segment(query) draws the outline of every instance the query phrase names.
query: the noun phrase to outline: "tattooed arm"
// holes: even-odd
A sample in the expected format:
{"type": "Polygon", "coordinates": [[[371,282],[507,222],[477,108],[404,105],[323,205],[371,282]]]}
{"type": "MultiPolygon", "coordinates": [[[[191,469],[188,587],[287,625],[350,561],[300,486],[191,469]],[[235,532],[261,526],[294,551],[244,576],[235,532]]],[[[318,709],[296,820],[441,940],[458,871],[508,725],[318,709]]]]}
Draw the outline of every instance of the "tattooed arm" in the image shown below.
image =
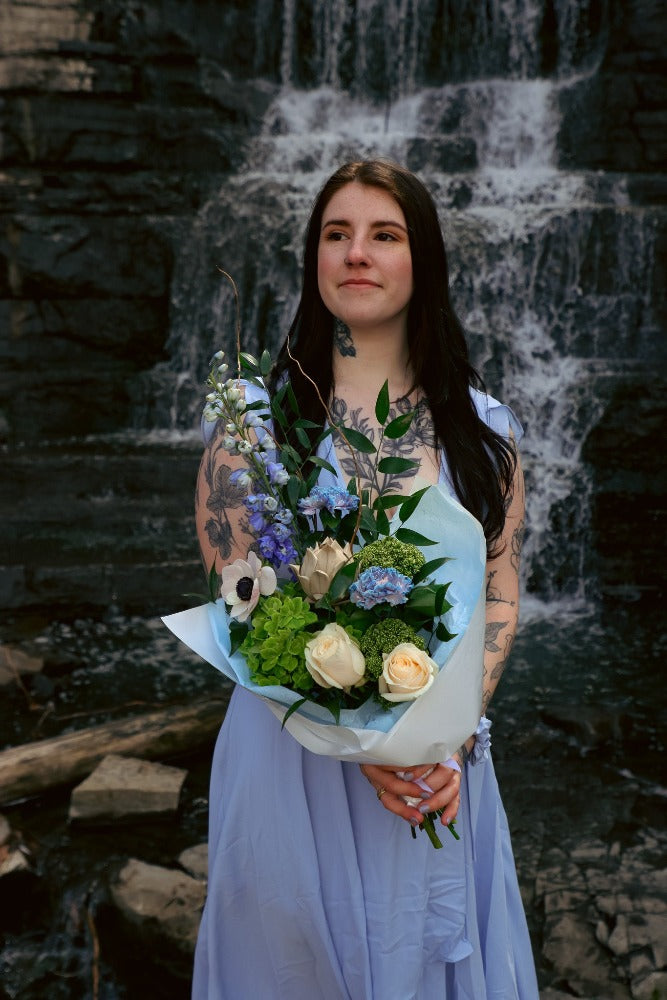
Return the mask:
{"type": "Polygon", "coordinates": [[[500,545],[505,547],[498,557],[487,562],[486,621],[482,713],[486,711],[507,663],[517,627],[519,607],[519,567],[524,529],[525,501],[523,475],[518,459],[502,537],[500,545]]]}
{"type": "Polygon", "coordinates": [[[243,499],[249,491],[230,482],[232,472],[248,468],[242,456],[229,454],[224,448],[222,443],[225,436],[224,424],[218,420],[201,460],[195,495],[195,509],[196,525],[202,559],[207,575],[215,562],[218,573],[225,566],[239,557],[245,557],[253,540],[249,527],[243,499]]]}
{"type": "MultiPolygon", "coordinates": [[[[487,561],[486,594],[486,622],[483,679],[482,714],[485,714],[508,660],[517,627],[519,607],[519,567],[524,528],[525,500],[523,476],[519,460],[517,465],[503,533],[500,543],[504,548],[498,557],[487,561]]],[[[475,737],[471,736],[455,755],[461,765],[466,762],[475,742],[475,737]]]]}

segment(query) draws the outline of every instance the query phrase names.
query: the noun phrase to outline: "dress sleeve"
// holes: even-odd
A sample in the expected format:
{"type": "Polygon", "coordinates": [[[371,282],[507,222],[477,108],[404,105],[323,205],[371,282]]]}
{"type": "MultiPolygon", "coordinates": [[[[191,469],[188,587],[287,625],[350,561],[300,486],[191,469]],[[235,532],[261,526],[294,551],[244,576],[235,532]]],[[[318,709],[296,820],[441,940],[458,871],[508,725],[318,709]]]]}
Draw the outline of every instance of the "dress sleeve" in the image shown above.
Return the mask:
{"type": "MultiPolygon", "coordinates": [[[[242,379],[238,383],[244,390],[245,398],[247,405],[261,400],[268,401],[268,393],[266,389],[262,389],[254,384],[242,379]]],[[[202,415],[201,422],[201,434],[205,446],[208,446],[213,434],[217,421],[207,421],[202,415]]]]}
{"type": "Polygon", "coordinates": [[[510,407],[500,402],[493,397],[471,388],[471,394],[479,417],[495,432],[506,438],[512,434],[517,446],[525,434],[522,425],[513,411],[510,407]]]}

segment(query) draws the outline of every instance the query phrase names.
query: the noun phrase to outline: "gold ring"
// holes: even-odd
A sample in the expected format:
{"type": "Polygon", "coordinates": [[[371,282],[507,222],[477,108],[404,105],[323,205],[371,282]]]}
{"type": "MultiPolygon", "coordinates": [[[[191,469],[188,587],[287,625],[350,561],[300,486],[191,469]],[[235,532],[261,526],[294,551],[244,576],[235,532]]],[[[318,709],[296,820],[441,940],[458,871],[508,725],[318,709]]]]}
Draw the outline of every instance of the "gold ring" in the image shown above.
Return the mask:
{"type": "Polygon", "coordinates": [[[382,796],[385,794],[386,790],[387,789],[383,787],[379,787],[376,792],[378,800],[381,800],[382,796]]]}

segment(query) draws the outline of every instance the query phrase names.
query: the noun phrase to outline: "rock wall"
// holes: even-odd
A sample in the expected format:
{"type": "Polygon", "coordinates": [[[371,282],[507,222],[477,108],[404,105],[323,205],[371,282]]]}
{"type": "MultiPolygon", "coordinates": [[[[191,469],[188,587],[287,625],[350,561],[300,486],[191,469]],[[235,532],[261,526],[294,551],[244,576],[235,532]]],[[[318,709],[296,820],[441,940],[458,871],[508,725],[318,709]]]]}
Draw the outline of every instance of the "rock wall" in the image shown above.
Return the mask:
{"type": "Polygon", "coordinates": [[[473,351],[492,388],[516,385],[536,371],[543,383],[584,359],[578,380],[557,393],[572,410],[553,431],[559,458],[544,474],[538,452],[549,421],[547,404],[528,416],[535,438],[531,480],[550,484],[535,507],[529,589],[544,596],[581,592],[585,576],[604,590],[655,591],[657,576],[641,569],[659,541],[662,481],[649,456],[640,475],[635,468],[638,454],[652,456],[652,439],[663,414],[659,388],[644,393],[664,362],[665,184],[666,83],[658,57],[666,14],[658,0],[524,0],[518,17],[511,4],[414,0],[364,0],[353,7],[339,0],[259,0],[254,4],[208,0],[0,0],[0,426],[7,472],[0,490],[9,534],[0,556],[9,606],[46,602],[141,603],[153,558],[172,563],[181,588],[199,573],[188,513],[198,445],[180,442],[178,459],[189,471],[172,486],[163,485],[171,446],[152,441],[143,490],[113,479],[123,447],[133,452],[137,438],[107,446],[100,435],[195,426],[203,366],[229,309],[214,268],[218,249],[235,245],[249,346],[276,343],[292,307],[299,268],[299,233],[308,204],[293,171],[312,185],[342,157],[376,150],[365,124],[316,149],[303,125],[303,94],[312,94],[312,118],[321,127],[363,98],[401,134],[393,152],[426,177],[449,218],[455,291],[472,332],[473,351]],[[521,216],[523,229],[508,236],[479,168],[488,160],[493,128],[494,157],[504,170],[551,141],[563,191],[576,174],[577,220],[539,211],[550,201],[549,179],[502,208],[521,216]],[[514,132],[502,137],[504,114],[529,115],[524,94],[558,106],[558,131],[545,139],[526,121],[519,150],[514,132]],[[542,341],[537,344],[513,305],[527,295],[537,298],[542,341]],[[124,555],[115,560],[113,533],[100,542],[101,511],[112,510],[124,555]],[[413,134],[399,120],[422,94],[426,96],[413,134]],[[498,337],[492,315],[499,302],[510,305],[507,331],[498,337]],[[95,465],[95,486],[84,486],[66,470],[95,465]],[[466,258],[469,247],[483,255],[482,277],[476,278],[466,258]],[[501,258],[511,254],[515,275],[499,274],[492,247],[501,258]],[[508,363],[508,341],[517,325],[520,362],[508,363]],[[89,562],[105,564],[95,584],[84,585],[89,562]],[[646,544],[630,559],[623,550],[640,537],[646,544]],[[552,281],[540,291],[539,260],[552,281]],[[25,536],[41,540],[26,551],[25,536]]]}

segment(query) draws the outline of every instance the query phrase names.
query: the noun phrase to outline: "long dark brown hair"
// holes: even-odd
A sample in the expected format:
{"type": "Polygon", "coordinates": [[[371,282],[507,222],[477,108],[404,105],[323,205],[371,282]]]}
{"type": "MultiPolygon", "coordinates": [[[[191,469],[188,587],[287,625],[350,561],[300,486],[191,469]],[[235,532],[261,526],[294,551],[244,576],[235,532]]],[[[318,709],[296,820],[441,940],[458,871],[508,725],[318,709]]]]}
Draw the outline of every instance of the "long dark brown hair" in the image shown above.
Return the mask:
{"type": "MultiPolygon", "coordinates": [[[[415,385],[421,387],[427,399],[438,440],[444,449],[454,487],[462,504],[483,524],[489,552],[496,555],[517,460],[514,445],[492,430],[478,415],[469,388],[484,390],[483,381],[470,362],[464,331],[450,303],[447,258],[435,204],[422,182],[405,168],[386,161],[373,160],[343,164],[325,183],[314,204],[305,235],[302,293],[288,337],[291,354],[318,386],[323,399],[329,401],[333,391],[333,346],[334,318],[321,299],[318,284],[318,251],[323,213],[332,196],[352,181],[388,192],[402,209],[407,223],[412,261],[414,290],[409,307],[407,323],[409,358],[415,385]]],[[[301,414],[322,426],[325,416],[316,391],[289,356],[285,342],[272,372],[270,389],[274,390],[287,374],[296,395],[301,414]]],[[[289,441],[300,451],[297,441],[289,441]]]]}

